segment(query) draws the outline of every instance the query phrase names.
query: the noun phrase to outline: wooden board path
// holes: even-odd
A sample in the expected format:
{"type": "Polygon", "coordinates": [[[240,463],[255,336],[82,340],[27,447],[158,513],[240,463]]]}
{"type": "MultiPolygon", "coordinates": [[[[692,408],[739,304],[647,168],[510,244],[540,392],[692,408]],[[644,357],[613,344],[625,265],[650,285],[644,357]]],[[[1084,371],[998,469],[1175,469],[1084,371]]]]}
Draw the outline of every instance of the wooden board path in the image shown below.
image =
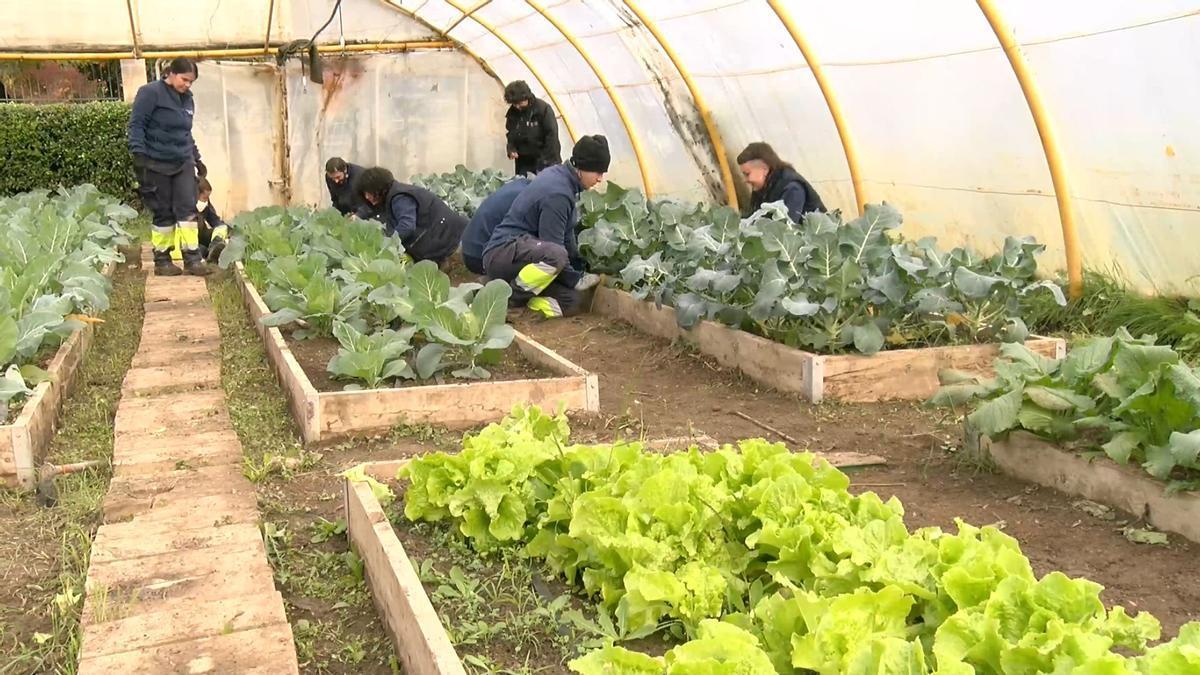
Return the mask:
{"type": "MultiPolygon", "coordinates": [[[[79,674],[122,673],[243,673],[286,674],[299,672],[293,637],[259,531],[256,495],[252,484],[241,475],[243,451],[232,427],[220,381],[219,331],[204,279],[195,277],[166,278],[149,275],[146,290],[146,317],[139,350],[125,379],[114,423],[113,479],[103,505],[104,519],[93,544],[83,611],[79,674]]],[[[153,266],[144,252],[143,269],[153,266]]]]}

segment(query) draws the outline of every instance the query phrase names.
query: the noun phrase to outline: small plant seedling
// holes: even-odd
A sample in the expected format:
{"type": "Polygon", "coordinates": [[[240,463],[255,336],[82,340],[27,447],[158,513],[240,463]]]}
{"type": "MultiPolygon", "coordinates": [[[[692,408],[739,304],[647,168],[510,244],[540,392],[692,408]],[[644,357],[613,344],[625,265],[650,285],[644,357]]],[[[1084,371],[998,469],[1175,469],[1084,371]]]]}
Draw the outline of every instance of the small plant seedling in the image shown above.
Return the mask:
{"type": "Polygon", "coordinates": [[[344,535],[347,530],[347,522],[343,519],[339,519],[335,521],[330,521],[324,518],[319,518],[311,526],[313,533],[310,542],[314,544],[319,544],[328,541],[334,537],[344,535]]]}

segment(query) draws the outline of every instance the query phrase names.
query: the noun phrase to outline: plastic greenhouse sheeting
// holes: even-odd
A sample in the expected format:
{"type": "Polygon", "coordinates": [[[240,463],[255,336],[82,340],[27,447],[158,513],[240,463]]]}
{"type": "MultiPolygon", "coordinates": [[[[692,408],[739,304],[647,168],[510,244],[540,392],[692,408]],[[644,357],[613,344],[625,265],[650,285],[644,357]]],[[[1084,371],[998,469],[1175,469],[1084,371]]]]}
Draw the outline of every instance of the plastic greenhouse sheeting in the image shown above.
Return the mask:
{"type": "MultiPolygon", "coordinates": [[[[712,114],[728,162],[749,141],[767,140],[817,186],[828,205],[852,212],[857,203],[843,143],[813,72],[773,5],[794,18],[844,115],[844,128],[857,151],[864,199],[892,202],[906,214],[905,233],[992,249],[1008,234],[1033,234],[1051,247],[1044,264],[1062,268],[1065,259],[1060,215],[1043,145],[1014,71],[979,4],[960,0],[859,0],[847,3],[802,0],[344,0],[340,18],[321,37],[322,42],[409,39],[447,34],[498,76],[482,101],[468,97],[462,123],[480,131],[480,139],[460,140],[461,129],[408,117],[384,130],[384,136],[415,128],[445,136],[447,170],[451,155],[503,167],[509,163],[484,148],[483,133],[499,133],[499,83],[525,78],[540,96],[547,86],[575,133],[606,133],[615,154],[611,180],[640,187],[643,170],[653,194],[693,199],[724,197],[717,157],[680,70],[688,72],[712,114]],[[673,64],[634,9],[653,22],[680,60],[673,64]],[[607,92],[593,71],[594,64],[611,86],[607,92]],[[631,135],[642,149],[639,168],[631,135]]],[[[1200,292],[1200,135],[1195,130],[1200,93],[1200,0],[1057,2],[996,0],[992,3],[1014,33],[1057,135],[1086,266],[1118,268],[1146,290],[1200,292]]],[[[201,32],[166,24],[174,6],[162,0],[136,2],[144,44],[253,44],[244,34],[265,29],[266,15],[257,2],[240,3],[236,14],[218,0],[193,2],[201,32]]],[[[43,12],[67,11],[63,0],[27,5],[4,0],[6,20],[20,31],[13,49],[88,44],[127,49],[130,35],[116,21],[102,29],[93,21],[70,22],[74,35],[44,18],[43,12]]],[[[334,0],[276,0],[273,28],[276,41],[305,37],[327,18],[334,0]]],[[[395,165],[415,166],[434,144],[410,140],[395,165]]],[[[100,0],[74,13],[119,15],[124,3],[100,0]]],[[[299,197],[315,179],[303,158],[294,189],[299,197]]],[[[431,102],[412,114],[452,117],[443,103],[431,102]]],[[[376,130],[337,131],[330,127],[324,133],[367,141],[376,130]]],[[[358,112],[354,125],[375,125],[378,118],[358,112]]],[[[296,139],[298,115],[289,127],[289,141],[296,139]]],[[[564,124],[559,126],[565,149],[571,142],[564,124]]]]}

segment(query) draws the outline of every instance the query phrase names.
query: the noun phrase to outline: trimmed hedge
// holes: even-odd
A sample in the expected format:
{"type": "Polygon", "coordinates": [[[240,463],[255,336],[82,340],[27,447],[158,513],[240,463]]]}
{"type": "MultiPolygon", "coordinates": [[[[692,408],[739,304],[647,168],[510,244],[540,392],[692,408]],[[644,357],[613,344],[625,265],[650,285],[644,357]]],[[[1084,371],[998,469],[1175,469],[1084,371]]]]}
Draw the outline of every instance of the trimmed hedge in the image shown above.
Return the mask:
{"type": "Polygon", "coordinates": [[[90,182],[104,192],[128,201],[135,196],[136,184],[131,159],[127,147],[127,128],[131,106],[122,102],[94,102],[81,104],[30,105],[5,103],[0,105],[0,194],[13,194],[41,188],[52,189],[60,185],[71,186],[90,182]]]}

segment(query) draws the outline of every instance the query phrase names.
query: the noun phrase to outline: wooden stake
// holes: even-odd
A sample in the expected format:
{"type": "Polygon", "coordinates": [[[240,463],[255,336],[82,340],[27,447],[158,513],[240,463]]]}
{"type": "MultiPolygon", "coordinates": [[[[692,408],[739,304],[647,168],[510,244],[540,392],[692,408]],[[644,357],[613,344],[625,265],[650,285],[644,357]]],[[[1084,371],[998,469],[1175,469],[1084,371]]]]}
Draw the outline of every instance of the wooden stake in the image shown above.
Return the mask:
{"type": "Polygon", "coordinates": [[[765,430],[770,432],[780,437],[786,441],[794,445],[800,445],[797,440],[783,432],[760,421],[753,418],[746,414],[739,411],[732,411],[733,414],[746,420],[765,430]]]}

